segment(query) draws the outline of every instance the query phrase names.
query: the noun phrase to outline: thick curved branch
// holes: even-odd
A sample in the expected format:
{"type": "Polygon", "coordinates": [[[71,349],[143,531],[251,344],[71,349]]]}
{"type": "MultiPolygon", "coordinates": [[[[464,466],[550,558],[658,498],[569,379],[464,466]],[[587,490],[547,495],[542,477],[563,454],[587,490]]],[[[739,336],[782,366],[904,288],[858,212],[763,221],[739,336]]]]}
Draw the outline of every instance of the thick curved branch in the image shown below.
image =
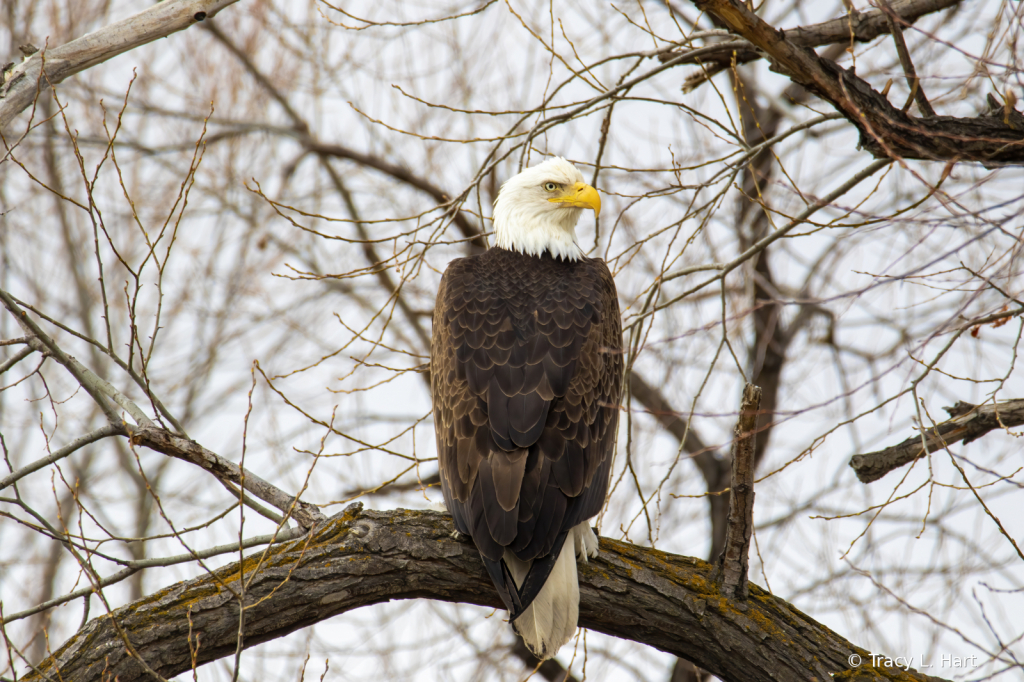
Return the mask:
{"type": "Polygon", "coordinates": [[[861,482],[868,483],[878,480],[890,472],[930,453],[961,441],[967,444],[996,429],[1005,429],[1024,425],[1024,398],[978,406],[962,402],[952,407],[943,408],[954,418],[937,425],[896,445],[880,451],[852,456],[849,465],[853,468],[861,482]]]}
{"type": "Polygon", "coordinates": [[[796,44],[785,31],[775,29],[737,0],[692,0],[698,8],[711,13],[732,31],[745,38],[771,58],[773,70],[783,73],[828,101],[861,131],[860,145],[879,158],[902,158],[949,161],[977,161],[989,165],[1024,165],[1024,116],[1012,109],[1003,109],[974,118],[942,116],[914,118],[896,108],[855,73],[819,56],[812,49],[796,44]]]}
{"type": "Polygon", "coordinates": [[[187,28],[214,15],[238,0],[169,0],[156,4],[151,8],[57,47],[37,52],[11,72],[0,87],[0,134],[19,113],[30,106],[42,92],[71,76],[133,49],[187,28]]]}
{"type": "MultiPolygon", "coordinates": [[[[73,682],[116,678],[123,682],[144,679],[144,668],[126,650],[112,617],[140,656],[158,673],[169,678],[192,668],[190,646],[198,643],[198,665],[233,654],[237,643],[239,581],[245,579],[244,646],[250,647],[360,607],[398,599],[428,598],[498,608],[501,604],[470,540],[453,540],[450,516],[432,511],[363,511],[355,504],[304,538],[283,544],[207,575],[174,585],[90,622],[24,680],[41,680],[43,675],[73,682]]],[[[855,653],[870,662],[870,655],[786,603],[751,584],[749,601],[740,604],[721,597],[710,578],[712,567],[705,562],[602,538],[599,557],[580,569],[580,625],[617,637],[638,641],[688,659],[728,681],[756,682],[836,679],[881,680],[930,680],[919,673],[863,665],[852,672],[846,659],[855,653]]]]}

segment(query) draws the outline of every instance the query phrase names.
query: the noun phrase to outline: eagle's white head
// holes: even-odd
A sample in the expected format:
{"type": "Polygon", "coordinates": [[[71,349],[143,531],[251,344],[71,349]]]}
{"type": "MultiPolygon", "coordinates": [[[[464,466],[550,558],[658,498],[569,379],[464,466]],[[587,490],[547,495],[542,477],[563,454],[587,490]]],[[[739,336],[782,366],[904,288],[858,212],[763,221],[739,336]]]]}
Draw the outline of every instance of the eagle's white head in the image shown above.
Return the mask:
{"type": "Polygon", "coordinates": [[[552,256],[568,260],[578,260],[584,256],[576,241],[575,228],[584,208],[594,209],[596,215],[600,214],[601,201],[597,191],[585,183],[579,170],[563,158],[555,157],[521,172],[504,183],[495,202],[494,212],[495,246],[533,256],[540,256],[547,250],[552,256]]]}

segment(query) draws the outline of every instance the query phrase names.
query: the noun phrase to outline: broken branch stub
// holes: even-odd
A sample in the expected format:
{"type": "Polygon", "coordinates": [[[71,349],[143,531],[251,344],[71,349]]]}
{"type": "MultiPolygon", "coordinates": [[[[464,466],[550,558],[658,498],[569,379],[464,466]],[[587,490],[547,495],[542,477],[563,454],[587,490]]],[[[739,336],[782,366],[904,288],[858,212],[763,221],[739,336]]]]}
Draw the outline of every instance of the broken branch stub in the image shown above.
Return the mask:
{"type": "Polygon", "coordinates": [[[748,383],[744,387],[732,451],[732,464],[729,513],[725,545],[716,569],[716,578],[719,582],[722,595],[727,599],[745,600],[749,591],[747,579],[749,560],[749,547],[753,528],[754,476],[754,456],[756,441],[756,427],[762,392],[760,388],[748,383]]]}

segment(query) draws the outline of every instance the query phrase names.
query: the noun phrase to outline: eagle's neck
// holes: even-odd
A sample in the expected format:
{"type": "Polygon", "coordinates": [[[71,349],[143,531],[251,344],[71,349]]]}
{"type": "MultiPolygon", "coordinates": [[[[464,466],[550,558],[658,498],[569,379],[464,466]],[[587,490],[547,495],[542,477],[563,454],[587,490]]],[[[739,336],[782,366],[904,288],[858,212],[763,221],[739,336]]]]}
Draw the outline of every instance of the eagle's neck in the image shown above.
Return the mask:
{"type": "Polygon", "coordinates": [[[504,249],[532,256],[542,256],[546,251],[556,258],[572,261],[583,259],[583,253],[576,241],[575,228],[583,209],[563,207],[551,211],[550,204],[533,209],[528,202],[503,201],[499,198],[494,211],[495,245],[504,249]]]}

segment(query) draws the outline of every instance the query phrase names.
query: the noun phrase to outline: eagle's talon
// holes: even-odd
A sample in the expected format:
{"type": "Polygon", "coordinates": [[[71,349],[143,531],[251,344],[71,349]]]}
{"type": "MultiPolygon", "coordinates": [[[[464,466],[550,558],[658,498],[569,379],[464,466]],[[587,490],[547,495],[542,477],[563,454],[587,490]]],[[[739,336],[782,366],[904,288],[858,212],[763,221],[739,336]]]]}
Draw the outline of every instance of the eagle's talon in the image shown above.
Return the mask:
{"type": "Polygon", "coordinates": [[[574,528],[572,533],[573,537],[574,547],[578,561],[587,564],[589,558],[596,558],[599,552],[598,545],[599,542],[595,530],[584,523],[574,528]]]}

